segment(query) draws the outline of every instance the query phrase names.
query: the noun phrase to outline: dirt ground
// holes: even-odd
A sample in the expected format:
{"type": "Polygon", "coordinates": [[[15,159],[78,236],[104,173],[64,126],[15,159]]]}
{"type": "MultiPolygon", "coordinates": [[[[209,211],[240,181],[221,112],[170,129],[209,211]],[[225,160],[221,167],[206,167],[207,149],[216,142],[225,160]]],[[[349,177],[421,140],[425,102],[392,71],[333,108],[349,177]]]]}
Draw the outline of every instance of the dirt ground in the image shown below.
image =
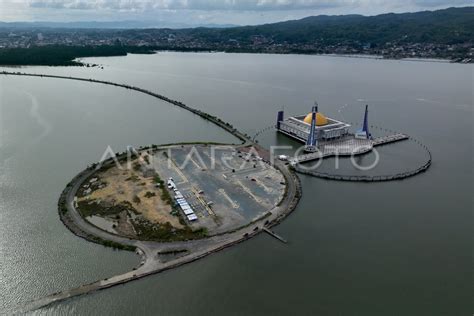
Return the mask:
{"type": "Polygon", "coordinates": [[[129,202],[144,218],[153,223],[164,223],[169,222],[174,228],[182,228],[183,226],[179,221],[178,217],[171,215],[171,206],[161,199],[161,192],[162,188],[156,188],[154,178],[152,177],[146,178],[140,170],[121,170],[117,168],[111,168],[103,172],[97,174],[101,182],[105,182],[106,186],[96,190],[84,197],[78,198],[78,202],[86,200],[88,201],[95,200],[107,204],[116,205],[125,202],[129,202]],[[155,195],[147,197],[147,192],[155,193],[155,195]]]}

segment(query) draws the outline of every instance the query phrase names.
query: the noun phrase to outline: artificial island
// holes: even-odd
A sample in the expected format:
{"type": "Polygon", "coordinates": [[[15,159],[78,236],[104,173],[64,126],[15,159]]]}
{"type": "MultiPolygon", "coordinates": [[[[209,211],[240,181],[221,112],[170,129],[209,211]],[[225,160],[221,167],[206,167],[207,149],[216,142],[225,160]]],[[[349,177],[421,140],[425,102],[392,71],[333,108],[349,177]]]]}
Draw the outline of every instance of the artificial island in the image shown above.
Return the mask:
{"type": "Polygon", "coordinates": [[[364,178],[357,177],[323,176],[317,172],[309,173],[303,171],[298,167],[305,162],[334,155],[361,155],[371,151],[376,146],[409,139],[407,135],[397,133],[376,138],[369,132],[368,111],[366,106],[361,129],[354,133],[350,131],[350,124],[326,117],[314,106],[309,114],[289,117],[285,120],[282,110],[277,114],[276,130],[303,143],[303,154],[275,159],[270,151],[258,144],[255,138],[241,132],[230,124],[214,116],[158,94],[138,87],[100,80],[61,76],[3,71],[3,75],[29,76],[84,81],[129,89],[144,93],[189,111],[220,127],[240,140],[242,144],[187,143],[163,145],[153,145],[136,149],[129,147],[124,153],[112,153],[109,157],[91,165],[71,180],[62,193],[58,202],[60,219],[74,234],[87,240],[117,249],[135,251],[142,259],[138,266],[129,272],[56,293],[30,303],[26,308],[32,310],[72,297],[115,286],[191,262],[246,240],[264,231],[285,244],[285,239],[272,231],[271,227],[279,223],[295,209],[302,194],[301,185],[297,173],[305,173],[312,176],[335,180],[364,181],[391,181],[411,176],[427,170],[431,163],[431,153],[425,164],[403,174],[364,178]]]}
{"type": "Polygon", "coordinates": [[[118,249],[134,251],[143,258],[139,265],[129,272],[48,296],[32,303],[28,309],[34,309],[76,296],[118,285],[191,262],[246,240],[262,232],[266,232],[280,241],[286,243],[284,239],[270,229],[294,210],[301,196],[301,189],[299,179],[286,162],[277,160],[274,164],[270,164],[269,152],[257,144],[248,140],[240,145],[209,144],[199,143],[163,145],[154,145],[136,150],[130,148],[86,169],[75,177],[67,186],[59,199],[59,212],[62,222],[78,236],[90,241],[118,249]]]}
{"type": "Polygon", "coordinates": [[[88,222],[107,232],[133,239],[164,242],[198,239],[235,230],[269,216],[271,211],[282,201],[286,185],[284,176],[257,152],[253,153],[246,147],[223,145],[189,144],[181,145],[158,146],[138,151],[129,151],[123,163],[118,160],[105,163],[85,179],[74,196],[74,206],[88,222]]]}

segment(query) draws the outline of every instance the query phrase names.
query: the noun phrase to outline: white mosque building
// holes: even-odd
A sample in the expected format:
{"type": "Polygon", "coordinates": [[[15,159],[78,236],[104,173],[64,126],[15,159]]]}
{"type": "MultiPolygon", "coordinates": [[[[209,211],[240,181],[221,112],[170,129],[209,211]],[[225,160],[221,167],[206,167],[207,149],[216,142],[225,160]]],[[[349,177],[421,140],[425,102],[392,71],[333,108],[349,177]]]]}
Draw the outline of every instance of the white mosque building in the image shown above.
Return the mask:
{"type": "MultiPolygon", "coordinates": [[[[277,128],[278,131],[302,142],[306,143],[310,134],[313,111],[306,115],[294,116],[284,119],[284,115],[283,111],[278,111],[277,128]]],[[[351,125],[335,119],[327,117],[321,113],[316,111],[315,130],[315,134],[316,140],[329,140],[341,138],[349,134],[349,129],[351,125]]]]}

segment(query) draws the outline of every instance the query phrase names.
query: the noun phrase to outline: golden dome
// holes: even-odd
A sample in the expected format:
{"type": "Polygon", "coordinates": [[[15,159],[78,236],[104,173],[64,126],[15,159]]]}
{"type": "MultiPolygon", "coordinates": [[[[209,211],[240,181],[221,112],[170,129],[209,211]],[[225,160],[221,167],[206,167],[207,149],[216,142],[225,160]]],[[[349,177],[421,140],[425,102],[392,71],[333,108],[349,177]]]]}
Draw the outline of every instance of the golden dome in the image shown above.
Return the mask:
{"type": "MultiPolygon", "coordinates": [[[[322,114],[318,112],[317,111],[316,120],[316,125],[318,126],[322,126],[328,124],[328,121],[326,117],[322,114]]],[[[304,118],[304,122],[310,124],[311,124],[312,118],[312,113],[310,113],[304,118]]]]}

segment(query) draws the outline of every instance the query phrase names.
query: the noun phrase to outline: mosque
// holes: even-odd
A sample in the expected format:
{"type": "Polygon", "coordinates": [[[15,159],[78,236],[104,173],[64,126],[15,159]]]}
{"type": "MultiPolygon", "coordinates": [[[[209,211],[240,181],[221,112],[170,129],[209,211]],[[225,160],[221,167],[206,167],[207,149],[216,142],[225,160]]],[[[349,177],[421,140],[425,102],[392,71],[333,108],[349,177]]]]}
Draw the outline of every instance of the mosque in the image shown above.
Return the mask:
{"type": "Polygon", "coordinates": [[[349,130],[351,126],[350,124],[330,118],[319,112],[317,102],[310,113],[306,115],[294,116],[285,119],[283,110],[278,112],[276,127],[278,131],[288,136],[306,144],[305,151],[311,152],[316,150],[319,141],[328,142],[351,136],[357,138],[371,139],[371,136],[368,130],[368,124],[367,120],[368,112],[368,107],[366,106],[363,125],[362,129],[355,134],[350,134],[349,130]]]}

